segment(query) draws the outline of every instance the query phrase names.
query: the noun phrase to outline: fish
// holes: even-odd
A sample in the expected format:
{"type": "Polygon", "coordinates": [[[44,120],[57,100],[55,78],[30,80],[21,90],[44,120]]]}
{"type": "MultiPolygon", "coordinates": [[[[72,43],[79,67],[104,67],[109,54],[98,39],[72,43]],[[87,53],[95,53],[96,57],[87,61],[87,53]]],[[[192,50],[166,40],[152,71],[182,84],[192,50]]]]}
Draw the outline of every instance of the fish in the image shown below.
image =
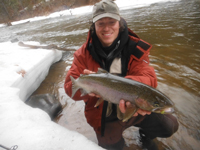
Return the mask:
{"type": "Polygon", "coordinates": [[[97,73],[87,74],[81,74],[79,78],[75,79],[71,76],[70,76],[72,83],[72,94],[71,99],[80,88],[81,93],[81,96],[83,96],[90,93],[93,93],[100,96],[100,97],[95,106],[96,107],[105,100],[114,104],[119,105],[120,100],[122,99],[131,103],[133,107],[127,108],[122,120],[124,122],[128,121],[137,111],[139,108],[144,110],[162,114],[170,114],[174,112],[173,108],[174,104],[172,100],[163,93],[155,88],[134,80],[114,75],[99,67],[97,73]]]}

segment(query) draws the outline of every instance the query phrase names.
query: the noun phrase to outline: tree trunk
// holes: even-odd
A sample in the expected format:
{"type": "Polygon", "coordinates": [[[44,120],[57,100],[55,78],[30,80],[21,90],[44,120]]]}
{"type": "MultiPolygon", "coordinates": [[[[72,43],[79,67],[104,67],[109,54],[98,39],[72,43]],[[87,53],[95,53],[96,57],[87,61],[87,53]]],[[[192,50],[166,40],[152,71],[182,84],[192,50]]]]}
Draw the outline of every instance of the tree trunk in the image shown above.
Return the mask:
{"type": "Polygon", "coordinates": [[[4,3],[3,0],[1,0],[4,10],[6,13],[10,21],[11,19],[11,18],[7,10],[7,8],[6,8],[4,3]]]}

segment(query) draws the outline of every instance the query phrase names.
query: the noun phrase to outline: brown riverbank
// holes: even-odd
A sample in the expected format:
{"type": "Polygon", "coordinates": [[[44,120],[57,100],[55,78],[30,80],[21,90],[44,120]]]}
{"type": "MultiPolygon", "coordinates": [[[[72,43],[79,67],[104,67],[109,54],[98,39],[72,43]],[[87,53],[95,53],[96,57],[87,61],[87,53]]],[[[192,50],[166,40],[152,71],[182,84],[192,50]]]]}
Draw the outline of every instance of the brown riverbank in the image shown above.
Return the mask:
{"type": "Polygon", "coordinates": [[[43,1],[36,3],[34,3],[30,0],[30,2],[25,4],[22,0],[21,3],[16,4],[18,3],[12,5],[5,2],[2,3],[0,9],[1,14],[0,15],[0,23],[4,23],[8,25],[12,25],[12,22],[15,21],[21,20],[38,16],[45,16],[50,14],[51,13],[60,11],[72,8],[80,7],[81,6],[92,5],[101,0],[50,0],[45,2],[43,1]]]}

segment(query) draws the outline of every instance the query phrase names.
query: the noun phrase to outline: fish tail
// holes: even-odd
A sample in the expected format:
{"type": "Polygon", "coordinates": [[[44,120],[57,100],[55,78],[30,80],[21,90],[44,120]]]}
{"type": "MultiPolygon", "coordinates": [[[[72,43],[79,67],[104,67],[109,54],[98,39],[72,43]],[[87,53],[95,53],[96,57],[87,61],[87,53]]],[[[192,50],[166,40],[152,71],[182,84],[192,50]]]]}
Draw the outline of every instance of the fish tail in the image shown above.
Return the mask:
{"type": "Polygon", "coordinates": [[[73,98],[73,97],[79,88],[76,83],[77,81],[71,76],[70,76],[72,83],[72,94],[71,98],[73,98]]]}

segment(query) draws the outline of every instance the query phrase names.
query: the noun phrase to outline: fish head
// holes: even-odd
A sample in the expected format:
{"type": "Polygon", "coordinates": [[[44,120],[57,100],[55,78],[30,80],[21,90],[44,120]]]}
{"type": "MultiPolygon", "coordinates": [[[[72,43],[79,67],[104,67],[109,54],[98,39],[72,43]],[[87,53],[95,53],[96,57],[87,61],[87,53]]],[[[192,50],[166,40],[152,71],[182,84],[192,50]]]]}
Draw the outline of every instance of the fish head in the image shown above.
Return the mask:
{"type": "Polygon", "coordinates": [[[172,113],[174,112],[173,105],[174,105],[172,101],[165,95],[163,93],[159,92],[156,91],[155,93],[151,93],[151,95],[147,95],[139,97],[135,100],[136,105],[140,108],[144,110],[145,110],[157,113],[165,114],[172,113]]]}

